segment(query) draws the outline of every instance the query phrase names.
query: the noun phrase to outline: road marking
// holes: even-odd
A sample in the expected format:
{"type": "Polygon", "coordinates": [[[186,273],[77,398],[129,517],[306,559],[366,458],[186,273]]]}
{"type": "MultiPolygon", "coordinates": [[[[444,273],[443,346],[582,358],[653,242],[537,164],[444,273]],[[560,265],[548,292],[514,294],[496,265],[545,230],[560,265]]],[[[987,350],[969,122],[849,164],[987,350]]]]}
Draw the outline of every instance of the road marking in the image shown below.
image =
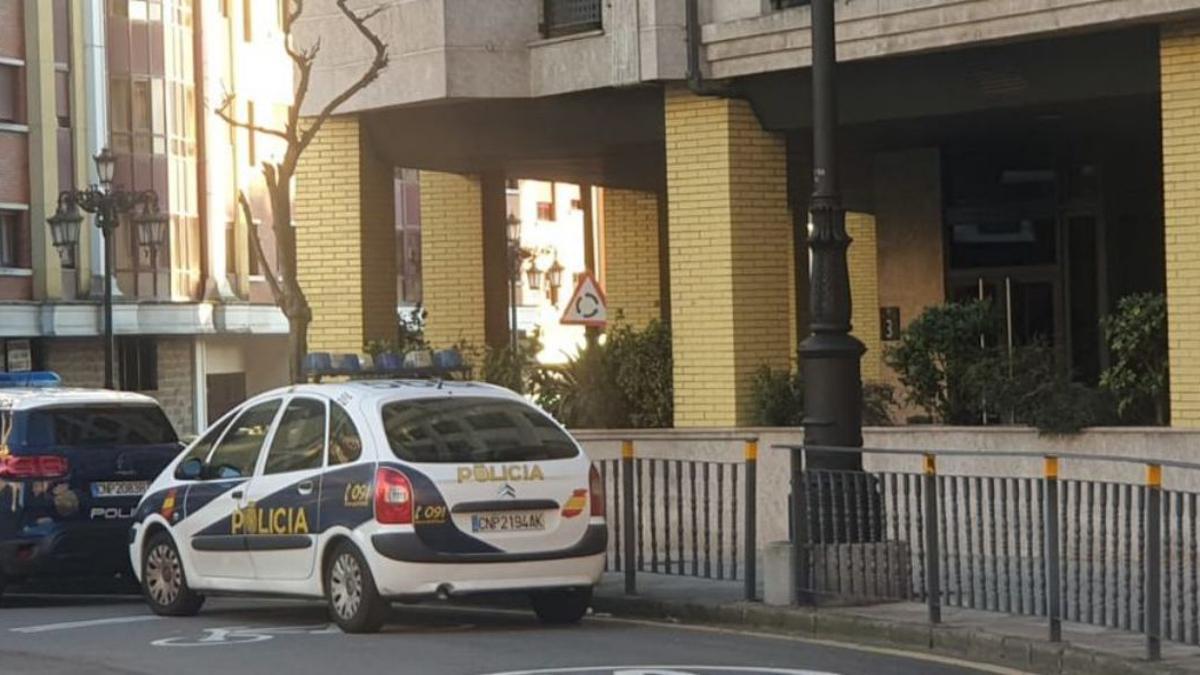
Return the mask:
{"type": "Polygon", "coordinates": [[[197,638],[180,636],[160,639],[151,642],[151,645],[161,647],[198,647],[228,645],[248,644],[270,640],[279,635],[307,635],[338,634],[342,632],[330,623],[310,626],[280,626],[272,627],[238,626],[209,628],[203,629],[205,635],[197,638]]]}
{"type": "Polygon", "coordinates": [[[132,623],[157,620],[162,618],[154,615],[133,615],[135,616],[113,617],[98,619],[31,626],[11,628],[10,632],[25,633],[37,633],[90,627],[104,625],[132,623]]]}
{"type": "Polygon", "coordinates": [[[589,619],[600,622],[622,623],[654,627],[662,629],[675,629],[737,635],[746,635],[766,639],[797,642],[889,656],[953,666],[996,675],[1030,675],[1029,671],[977,662],[925,652],[908,651],[903,649],[871,646],[847,642],[758,631],[692,624],[658,622],[646,620],[619,618],[608,616],[600,617],[590,616],[589,619]]]}

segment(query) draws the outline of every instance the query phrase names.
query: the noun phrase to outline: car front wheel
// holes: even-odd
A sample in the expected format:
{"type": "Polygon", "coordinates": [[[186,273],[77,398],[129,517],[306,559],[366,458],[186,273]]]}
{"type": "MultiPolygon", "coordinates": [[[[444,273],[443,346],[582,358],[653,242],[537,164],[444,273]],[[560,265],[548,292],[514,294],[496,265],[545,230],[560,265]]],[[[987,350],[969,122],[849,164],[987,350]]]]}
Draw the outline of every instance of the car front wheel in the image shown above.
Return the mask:
{"type": "Polygon", "coordinates": [[[570,624],[579,622],[586,613],[592,602],[593,588],[582,588],[560,589],[534,592],[530,596],[532,606],[539,619],[545,624],[570,624]]]}
{"type": "Polygon", "coordinates": [[[391,605],[380,596],[366,561],[356,546],[346,540],[337,545],[325,568],[325,585],[330,616],[345,633],[371,633],[378,632],[387,618],[391,605]]]}
{"type": "Polygon", "coordinates": [[[142,565],[142,592],[150,608],[157,614],[165,616],[192,616],[197,614],[204,602],[204,597],[191,590],[188,586],[181,559],[174,540],[167,532],[161,531],[152,536],[145,549],[142,565]]]}

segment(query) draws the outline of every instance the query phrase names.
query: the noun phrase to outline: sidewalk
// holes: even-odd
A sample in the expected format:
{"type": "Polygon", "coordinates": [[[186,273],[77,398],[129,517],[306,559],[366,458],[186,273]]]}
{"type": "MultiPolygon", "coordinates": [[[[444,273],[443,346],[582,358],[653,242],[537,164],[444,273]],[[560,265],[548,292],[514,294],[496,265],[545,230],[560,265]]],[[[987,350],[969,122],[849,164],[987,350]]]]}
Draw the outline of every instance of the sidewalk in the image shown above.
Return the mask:
{"type": "Polygon", "coordinates": [[[620,617],[641,618],[733,627],[798,636],[935,653],[1041,673],[1077,673],[1089,675],[1160,673],[1200,673],[1200,649],[1164,641],[1162,662],[1145,662],[1143,635],[1084,625],[1063,623],[1063,644],[1046,642],[1046,623],[1033,618],[943,607],[943,624],[933,628],[927,622],[924,604],[904,603],[848,608],[780,608],[742,601],[743,584],[650,574],[637,575],[638,595],[624,596],[621,574],[605,574],[594,601],[595,611],[620,617]]]}

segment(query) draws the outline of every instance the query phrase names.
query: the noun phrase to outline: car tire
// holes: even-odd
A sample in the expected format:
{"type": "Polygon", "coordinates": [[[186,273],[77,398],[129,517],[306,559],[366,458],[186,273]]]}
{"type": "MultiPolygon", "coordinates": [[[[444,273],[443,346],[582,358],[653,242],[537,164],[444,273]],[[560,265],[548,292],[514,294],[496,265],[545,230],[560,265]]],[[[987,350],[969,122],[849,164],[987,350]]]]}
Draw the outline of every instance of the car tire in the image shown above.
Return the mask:
{"type": "Polygon", "coordinates": [[[158,615],[179,617],[196,615],[206,599],[189,588],[178,549],[172,537],[166,531],[160,531],[151,537],[146,546],[142,558],[142,593],[151,610],[158,615]]]}
{"type": "Polygon", "coordinates": [[[346,540],[337,544],[325,567],[324,578],[329,613],[333,621],[346,633],[374,633],[379,631],[390,613],[390,603],[380,596],[366,560],[356,546],[346,540]]]}
{"type": "Polygon", "coordinates": [[[591,587],[580,588],[560,589],[534,592],[530,594],[530,600],[535,613],[543,623],[556,625],[577,623],[585,616],[592,603],[593,590],[591,587]]]}

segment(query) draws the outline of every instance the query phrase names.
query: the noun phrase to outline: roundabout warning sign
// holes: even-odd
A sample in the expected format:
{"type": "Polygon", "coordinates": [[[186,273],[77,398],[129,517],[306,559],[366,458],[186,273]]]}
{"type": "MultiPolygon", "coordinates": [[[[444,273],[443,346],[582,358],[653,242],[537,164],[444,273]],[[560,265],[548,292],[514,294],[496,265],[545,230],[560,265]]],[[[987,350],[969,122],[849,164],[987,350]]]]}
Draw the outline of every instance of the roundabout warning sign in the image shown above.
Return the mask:
{"type": "Polygon", "coordinates": [[[600,328],[605,327],[607,322],[607,302],[603,292],[596,281],[591,272],[586,272],[580,276],[578,284],[567,305],[561,323],[567,325],[581,325],[600,328]]]}

